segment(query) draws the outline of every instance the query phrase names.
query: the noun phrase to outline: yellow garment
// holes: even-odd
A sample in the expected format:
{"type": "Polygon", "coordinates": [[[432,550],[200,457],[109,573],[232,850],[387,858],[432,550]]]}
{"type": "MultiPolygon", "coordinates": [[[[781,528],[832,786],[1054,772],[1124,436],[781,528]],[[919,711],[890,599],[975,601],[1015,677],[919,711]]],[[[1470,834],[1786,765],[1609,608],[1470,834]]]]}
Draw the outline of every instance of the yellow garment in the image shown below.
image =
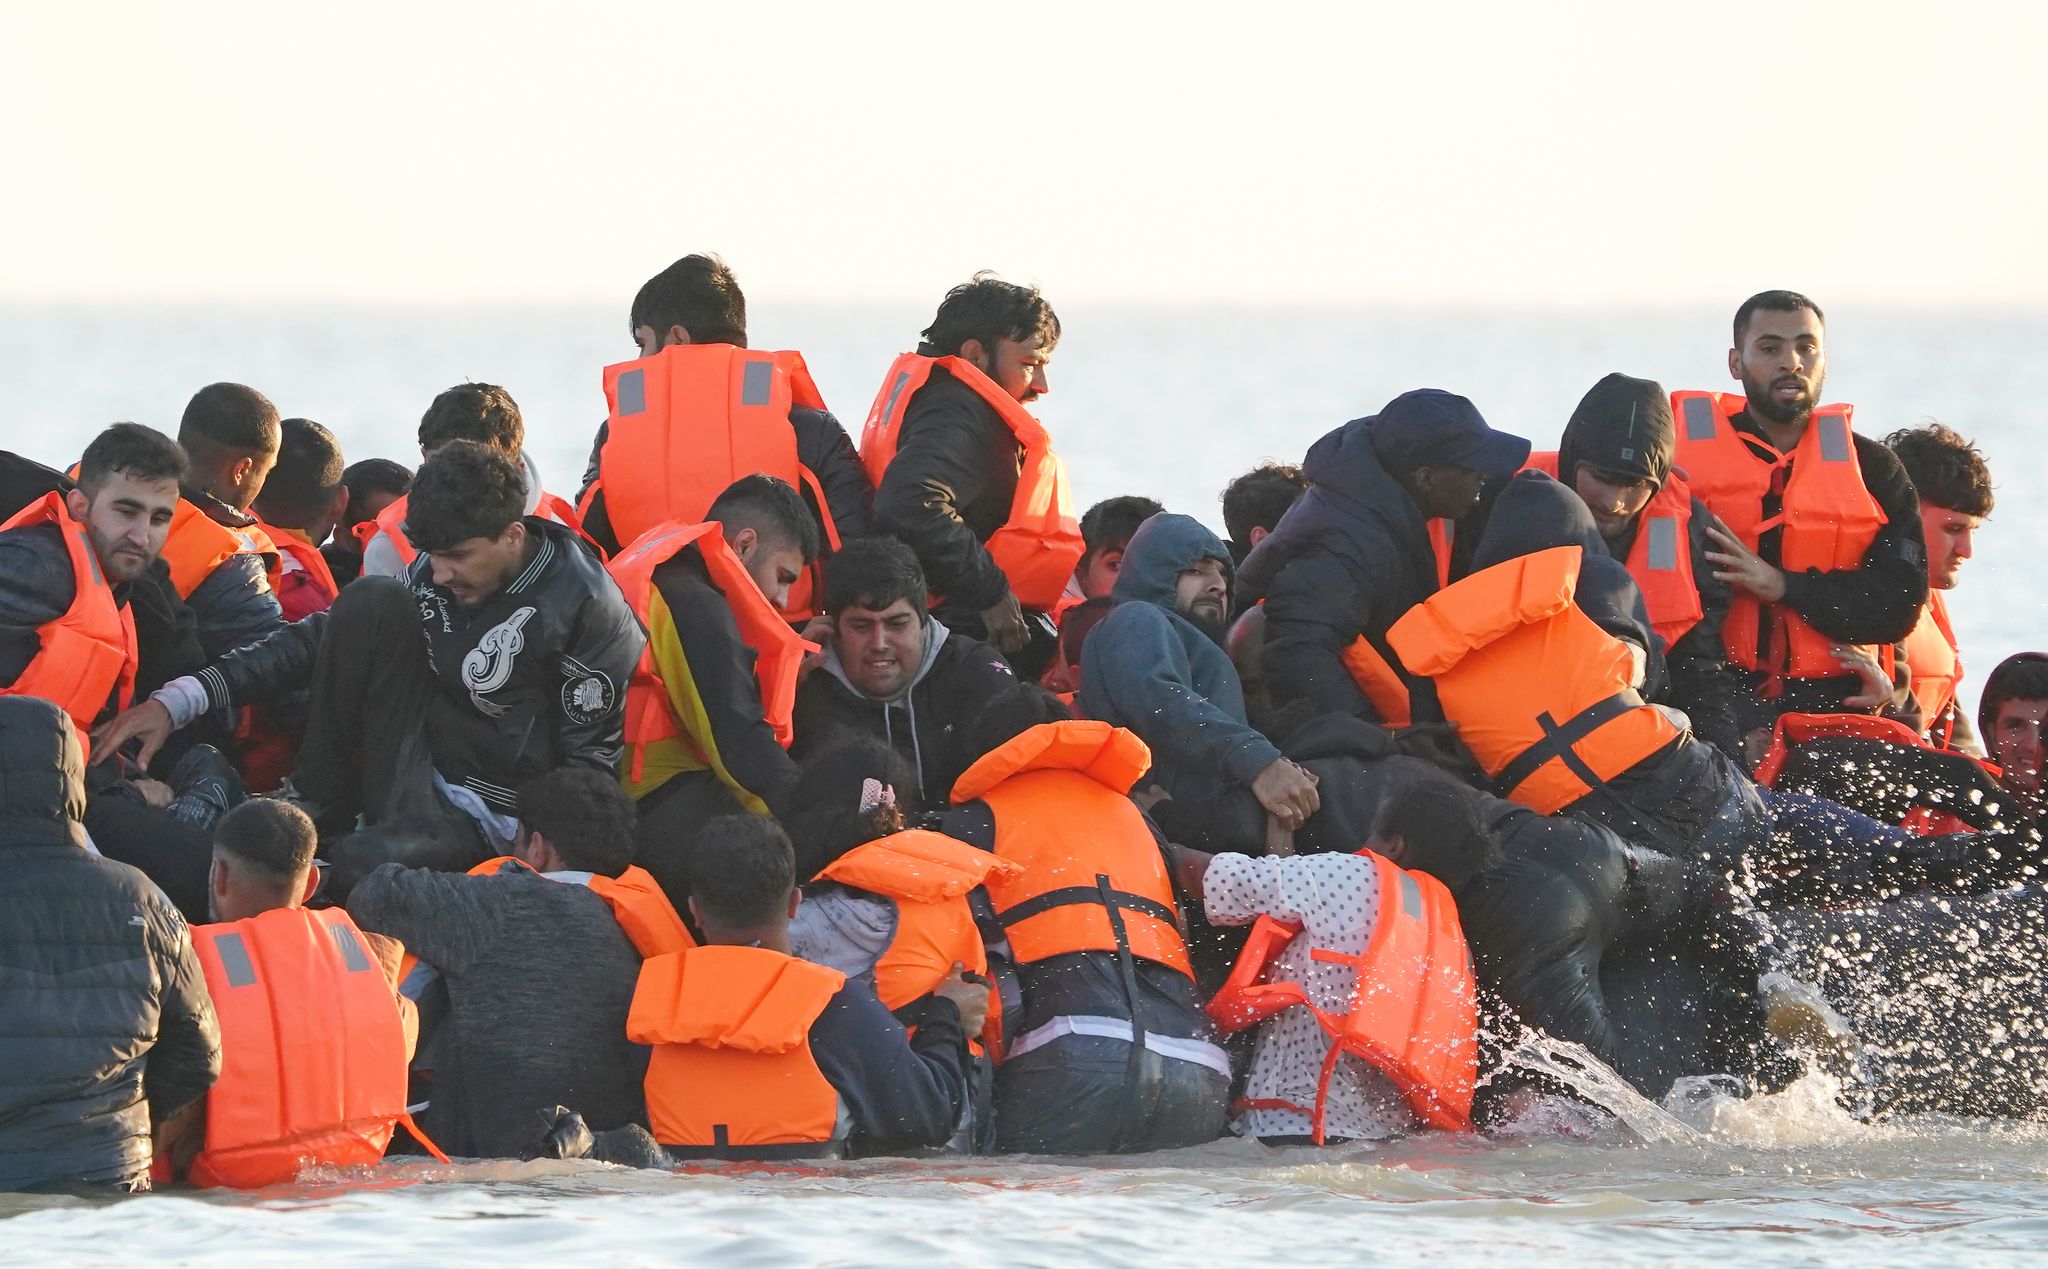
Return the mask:
{"type": "Polygon", "coordinates": [[[718,752],[708,715],[700,696],[671,613],[658,587],[650,587],[648,606],[648,646],[668,696],[670,707],[681,736],[647,744],[641,776],[636,782],[623,770],[620,778],[629,795],[639,801],[681,773],[710,770],[748,811],[765,817],[770,813],[765,803],[731,776],[718,752]]]}

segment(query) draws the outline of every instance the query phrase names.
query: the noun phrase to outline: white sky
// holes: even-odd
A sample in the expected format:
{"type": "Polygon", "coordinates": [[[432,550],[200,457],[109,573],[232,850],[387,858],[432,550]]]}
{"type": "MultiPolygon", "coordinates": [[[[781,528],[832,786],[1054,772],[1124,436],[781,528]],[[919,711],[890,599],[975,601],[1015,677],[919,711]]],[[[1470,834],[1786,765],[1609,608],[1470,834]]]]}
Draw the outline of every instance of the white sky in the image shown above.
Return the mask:
{"type": "Polygon", "coordinates": [[[688,250],[721,251],[752,295],[790,300],[927,299],[979,266],[1090,301],[1564,306],[1709,302],[1783,285],[1845,301],[2036,306],[2048,292],[2042,133],[2048,118],[2048,6],[1852,3],[1405,4],[1291,8],[1124,4],[570,4],[454,3],[96,5],[0,0],[0,301],[306,299],[447,304],[524,299],[608,301],[688,250]]]}

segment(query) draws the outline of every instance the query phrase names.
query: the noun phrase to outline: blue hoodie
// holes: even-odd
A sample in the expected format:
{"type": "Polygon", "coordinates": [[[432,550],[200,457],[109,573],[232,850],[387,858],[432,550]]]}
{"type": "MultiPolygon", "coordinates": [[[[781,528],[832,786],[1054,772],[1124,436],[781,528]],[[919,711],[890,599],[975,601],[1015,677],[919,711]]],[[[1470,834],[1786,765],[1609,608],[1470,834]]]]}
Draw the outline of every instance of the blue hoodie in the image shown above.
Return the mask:
{"type": "Polygon", "coordinates": [[[1281,754],[1277,747],[1249,725],[1237,670],[1216,640],[1177,612],[1174,590],[1180,573],[1210,558],[1230,568],[1229,550],[1213,533],[1189,516],[1162,513],[1147,519],[1127,545],[1112,595],[1118,604],[1090,634],[1082,652],[1079,706],[1085,716],[1128,728],[1146,742],[1154,757],[1153,778],[1176,797],[1213,793],[1218,782],[1247,786],[1281,754]]]}

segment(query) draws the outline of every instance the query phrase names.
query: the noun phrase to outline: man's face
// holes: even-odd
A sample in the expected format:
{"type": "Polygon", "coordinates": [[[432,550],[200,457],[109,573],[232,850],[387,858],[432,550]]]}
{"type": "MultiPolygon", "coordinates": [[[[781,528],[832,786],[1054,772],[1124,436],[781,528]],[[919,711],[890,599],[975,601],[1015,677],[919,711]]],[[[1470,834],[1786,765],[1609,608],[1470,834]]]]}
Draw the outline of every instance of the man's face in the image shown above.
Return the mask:
{"type": "Polygon", "coordinates": [[[350,514],[354,517],[353,523],[372,522],[401,495],[379,490],[367,493],[360,502],[352,505],[350,514]]]}
{"type": "Polygon", "coordinates": [[[1804,423],[1819,401],[1825,375],[1823,331],[1819,318],[1809,309],[1789,311],[1761,310],[1752,313],[1740,346],[1729,352],[1730,375],[1742,382],[1750,409],[1772,423],[1783,424],[1804,423]]]}
{"type": "Polygon", "coordinates": [[[1483,477],[1477,471],[1453,465],[1432,465],[1417,470],[1412,479],[1411,491],[1425,519],[1443,518],[1455,521],[1461,519],[1475,508],[1480,498],[1483,477]]]}
{"type": "Polygon", "coordinates": [[[1614,540],[1624,535],[1655,493],[1655,485],[1647,479],[1630,478],[1620,473],[1604,472],[1590,464],[1579,463],[1574,474],[1573,488],[1591,511],[1603,539],[1614,540]]]}
{"type": "Polygon", "coordinates": [[[2007,788],[2037,796],[2042,790],[2043,726],[2048,717],[2048,700],[2008,699],[2000,703],[1993,721],[1992,734],[1987,738],[1990,759],[2004,771],[2003,782],[2007,788]]]}
{"type": "Polygon", "coordinates": [[[998,339],[991,350],[974,340],[962,352],[972,351],[977,354],[968,357],[1010,396],[1022,403],[1030,403],[1050,391],[1046,371],[1052,351],[1042,334],[1023,341],[1006,338],[998,339]]]}
{"type": "Polygon", "coordinates": [[[1922,502],[1920,510],[1927,553],[1929,586],[1935,589],[1950,589],[1955,586],[1962,563],[1973,555],[1974,532],[1983,524],[1983,518],[1922,502]]]}
{"type": "Polygon", "coordinates": [[[103,578],[112,586],[137,579],[161,553],[180,494],[176,479],[141,480],[122,472],[111,472],[90,497],[82,489],[67,493],[66,504],[72,516],[84,524],[103,578]]]}
{"type": "Polygon", "coordinates": [[[522,523],[516,522],[499,536],[470,538],[430,553],[433,583],[450,592],[461,606],[473,607],[486,601],[512,582],[524,564],[525,529],[522,523]]]}
{"type": "Polygon", "coordinates": [[[798,548],[784,544],[772,543],[750,527],[739,531],[733,542],[734,552],[768,602],[779,610],[787,601],[789,590],[801,576],[804,566],[802,554],[798,548]]]}
{"type": "Polygon", "coordinates": [[[849,679],[866,697],[889,701],[900,695],[909,684],[923,656],[926,634],[923,614],[913,609],[908,599],[900,599],[880,611],[854,606],[844,608],[834,618],[834,636],[839,659],[849,679]]]}
{"type": "Polygon", "coordinates": [[[1090,554],[1084,561],[1079,572],[1079,583],[1084,596],[1090,599],[1109,595],[1115,585],[1124,553],[1124,545],[1105,546],[1105,548],[1090,554]]]}
{"type": "Polygon", "coordinates": [[[1228,576],[1222,563],[1214,559],[1203,559],[1194,566],[1179,573],[1176,580],[1176,609],[1181,615],[1197,625],[1220,636],[1227,610],[1228,596],[1228,576]]]}

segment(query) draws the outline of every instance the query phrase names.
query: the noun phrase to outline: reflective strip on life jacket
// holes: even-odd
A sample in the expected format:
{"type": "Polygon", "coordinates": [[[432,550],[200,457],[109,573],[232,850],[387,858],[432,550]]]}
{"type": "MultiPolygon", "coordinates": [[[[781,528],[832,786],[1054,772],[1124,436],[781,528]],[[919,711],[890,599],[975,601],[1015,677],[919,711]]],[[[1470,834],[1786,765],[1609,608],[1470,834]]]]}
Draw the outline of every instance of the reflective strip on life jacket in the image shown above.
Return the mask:
{"type": "Polygon", "coordinates": [[[653,1046],[644,1087],[650,1127],[656,1140],[679,1157],[744,1158],[819,1156],[835,1152],[842,1140],[839,1096],[817,1066],[808,1042],[811,1027],[846,980],[841,973],[763,948],[713,945],[647,959],[638,978],[627,1025],[628,1040],[653,1046]]]}
{"type": "MultiPolygon", "coordinates": [[[[800,637],[766,599],[724,539],[721,526],[715,522],[658,524],[623,549],[607,568],[644,628],[650,623],[656,569],[686,547],[696,546],[711,581],[726,601],[744,643],[755,652],[755,673],[766,721],[784,748],[791,742],[794,698],[803,657],[818,648],[800,637]]],[[[626,691],[624,738],[630,754],[628,780],[637,781],[643,772],[647,745],[663,740],[684,738],[650,644],[642,652],[626,691]]],[[[700,743],[690,738],[701,760],[709,763],[700,743]]]]}
{"type": "Polygon", "coordinates": [[[194,1185],[252,1188],[291,1180],[306,1160],[332,1166],[369,1165],[379,1161],[406,1106],[407,1056],[398,1003],[380,965],[345,912],[337,908],[274,910],[244,921],[195,927],[190,933],[221,1026],[222,1074],[208,1096],[205,1145],[188,1173],[194,1185]]]}
{"type": "MultiPolygon", "coordinates": [[[[1693,494],[1683,474],[1673,467],[1641,512],[1625,565],[1643,595],[1652,626],[1669,651],[1699,622],[1704,612],[1693,570],[1690,530],[1693,494]]],[[[1542,472],[1571,486],[1574,482],[1559,475],[1557,451],[1532,453],[1523,470],[1542,472]]]]}
{"type": "Polygon", "coordinates": [[[1433,1128],[1466,1131],[1476,1083],[1478,1042],[1477,991],[1468,949],[1454,902],[1442,883],[1426,873],[1405,871],[1370,850],[1359,853],[1373,864],[1378,877],[1378,913],[1364,953],[1356,957],[1313,948],[1313,960],[1354,966],[1354,985],[1344,1010],[1330,1013],[1316,1007],[1301,983],[1268,978],[1271,964],[1301,931],[1301,926],[1260,916],[1232,973],[1206,1009],[1222,1030],[1232,1033],[1290,1007],[1307,1007],[1334,1040],[1321,1071],[1314,1108],[1297,1108],[1311,1115],[1316,1143],[1323,1143],[1328,1089],[1340,1054],[1348,1052],[1380,1069],[1399,1089],[1416,1115],[1433,1128]]]}
{"type": "Polygon", "coordinates": [[[913,399],[936,367],[942,367],[994,409],[1020,445],[1019,478],[1007,520],[983,543],[1023,608],[1040,612],[1053,612],[1085,549],[1061,460],[1053,451],[1045,428],[1033,415],[973,364],[957,357],[929,358],[906,352],[891,365],[864,425],[859,454],[877,491],[896,453],[901,426],[913,399]]]}
{"type": "MultiPolygon", "coordinates": [[[[1887,518],[1864,484],[1854,446],[1851,406],[1833,404],[1815,409],[1795,449],[1772,460],[1758,457],[1757,448],[1771,448],[1762,438],[1737,433],[1732,419],[1748,407],[1743,396],[1681,390],[1672,394],[1673,413],[1678,422],[1677,464],[1684,469],[1692,491],[1750,550],[1757,550],[1762,533],[1782,528],[1777,566],[1786,572],[1856,570],[1887,518]],[[1789,467],[1779,514],[1766,520],[1762,507],[1775,474],[1789,467]]],[[[1786,604],[1765,605],[1747,592],[1736,590],[1724,626],[1724,639],[1731,664],[1777,677],[1820,679],[1841,677],[1845,671],[1831,653],[1836,642],[1812,628],[1786,604]]],[[[1887,673],[1894,663],[1890,646],[1875,651],[1887,673]]]]}
{"type": "Polygon", "coordinates": [[[1605,632],[1572,603],[1584,548],[1566,545],[1511,559],[1463,579],[1406,613],[1389,631],[1389,641],[1410,671],[1432,677],[1445,716],[1503,795],[1546,815],[1561,810],[1676,740],[1682,733],[1664,712],[1642,702],[1632,686],[1636,663],[1629,644],[1605,632]]]}
{"type": "Polygon", "coordinates": [[[1910,674],[1910,692],[1918,704],[1924,732],[1934,745],[1945,748],[1951,744],[1955,728],[1956,689],[1964,674],[1959,648],[1941,590],[1932,590],[1915,626],[1902,645],[1910,674]]]}
{"type": "Polygon", "coordinates": [[[71,518],[64,492],[56,490],[24,508],[0,525],[0,533],[50,523],[58,528],[71,569],[74,593],[68,609],[36,630],[41,649],[12,683],[0,688],[0,695],[34,696],[54,702],[68,714],[89,753],[88,731],[112,698],[118,710],[131,704],[139,648],[131,610],[117,601],[102,573],[85,525],[71,518]]]}

